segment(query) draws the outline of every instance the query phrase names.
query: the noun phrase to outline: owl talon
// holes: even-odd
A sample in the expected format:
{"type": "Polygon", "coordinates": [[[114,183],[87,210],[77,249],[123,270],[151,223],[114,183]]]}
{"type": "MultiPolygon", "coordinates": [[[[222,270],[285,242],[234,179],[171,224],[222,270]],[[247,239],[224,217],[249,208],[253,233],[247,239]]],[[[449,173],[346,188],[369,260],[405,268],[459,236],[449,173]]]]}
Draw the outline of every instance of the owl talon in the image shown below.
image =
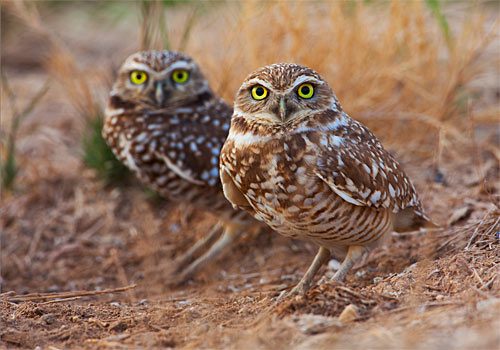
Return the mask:
{"type": "Polygon", "coordinates": [[[310,288],[310,286],[308,286],[303,283],[299,282],[295,287],[290,290],[291,291],[285,290],[281,291],[281,292],[276,299],[276,303],[280,303],[293,298],[297,296],[304,296],[310,288]]]}

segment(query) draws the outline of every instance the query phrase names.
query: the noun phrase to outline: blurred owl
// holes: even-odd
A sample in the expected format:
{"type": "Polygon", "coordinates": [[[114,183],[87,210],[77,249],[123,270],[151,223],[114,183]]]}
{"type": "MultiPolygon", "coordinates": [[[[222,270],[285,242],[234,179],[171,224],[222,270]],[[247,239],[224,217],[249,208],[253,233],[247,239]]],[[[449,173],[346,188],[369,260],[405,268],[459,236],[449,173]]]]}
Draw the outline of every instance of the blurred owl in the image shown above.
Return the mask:
{"type": "Polygon", "coordinates": [[[310,287],[314,275],[332,253],[344,261],[332,279],[341,281],[349,270],[364,253],[380,243],[393,228],[400,229],[414,224],[419,225],[427,220],[414,187],[396,160],[383,147],[380,142],[365,126],[349,117],[343,110],[331,88],[315,71],[297,64],[275,64],[261,68],[248,76],[237,92],[229,134],[221,152],[220,171],[225,196],[235,206],[246,210],[281,234],[294,238],[310,240],[320,247],[315,259],[302,279],[290,294],[304,293],[310,287]]]}
{"type": "Polygon", "coordinates": [[[217,237],[218,231],[217,227],[178,260],[176,272],[180,281],[187,279],[201,266],[214,257],[233,240],[235,235],[257,221],[243,211],[235,210],[223,196],[219,173],[219,153],[229,129],[232,108],[214,94],[197,64],[189,57],[181,53],[166,51],[146,51],[133,54],[122,64],[110,94],[102,133],[106,141],[118,159],[137,175],[140,180],[163,196],[175,201],[188,203],[211,213],[218,217],[225,233],[205,254],[194,260],[217,237]]]}

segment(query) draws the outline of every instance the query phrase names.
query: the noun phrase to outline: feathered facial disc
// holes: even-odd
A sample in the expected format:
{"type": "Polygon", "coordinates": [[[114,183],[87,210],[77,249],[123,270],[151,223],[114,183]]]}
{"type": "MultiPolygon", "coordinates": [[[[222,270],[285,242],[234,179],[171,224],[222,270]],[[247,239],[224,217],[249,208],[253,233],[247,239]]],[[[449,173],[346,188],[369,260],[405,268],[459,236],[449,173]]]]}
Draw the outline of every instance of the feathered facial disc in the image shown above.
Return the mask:
{"type": "Polygon", "coordinates": [[[145,51],[135,53],[128,57],[120,69],[111,94],[119,97],[124,101],[140,102],[149,108],[171,108],[178,107],[191,102],[204,93],[211,92],[207,83],[197,64],[189,57],[180,53],[168,51],[145,51]]]}
{"type": "Polygon", "coordinates": [[[261,68],[248,76],[237,93],[235,100],[235,115],[257,120],[262,123],[271,124],[284,124],[310,115],[315,112],[319,112],[332,107],[332,104],[337,104],[337,99],[328,84],[312,69],[296,64],[283,63],[275,64],[261,68]]]}

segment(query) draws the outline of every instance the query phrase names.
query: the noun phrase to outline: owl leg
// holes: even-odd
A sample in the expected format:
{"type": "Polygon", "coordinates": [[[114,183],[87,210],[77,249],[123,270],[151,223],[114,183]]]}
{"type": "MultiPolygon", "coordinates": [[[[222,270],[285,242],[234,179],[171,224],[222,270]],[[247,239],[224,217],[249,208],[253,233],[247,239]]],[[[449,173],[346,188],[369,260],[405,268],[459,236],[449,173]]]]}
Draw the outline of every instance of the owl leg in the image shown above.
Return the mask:
{"type": "Polygon", "coordinates": [[[178,279],[180,284],[193,276],[199,269],[199,268],[204,266],[211,261],[221,253],[226,247],[232,243],[239,232],[237,225],[226,224],[223,235],[210,247],[208,251],[201,256],[180,272],[179,278],[178,279]]]}
{"type": "Polygon", "coordinates": [[[175,269],[175,273],[182,271],[188,264],[192,262],[197,255],[214,241],[217,236],[220,232],[221,228],[221,224],[217,223],[207,235],[201,239],[196,242],[191,248],[180,257],[176,260],[175,264],[176,268],[175,269]]]}
{"type": "MultiPolygon", "coordinates": [[[[310,287],[313,279],[315,275],[322,265],[327,262],[330,257],[330,251],[324,247],[320,247],[313,261],[304,275],[298,284],[292,289],[288,295],[289,296],[297,295],[301,295],[305,294],[310,287]]],[[[280,295],[279,299],[282,297],[280,295]]]]}
{"type": "Polygon", "coordinates": [[[344,260],[341,265],[332,278],[332,281],[337,281],[339,282],[343,280],[348,272],[356,262],[360,259],[367,248],[363,246],[358,246],[352,245],[354,246],[349,246],[347,254],[344,260]]]}

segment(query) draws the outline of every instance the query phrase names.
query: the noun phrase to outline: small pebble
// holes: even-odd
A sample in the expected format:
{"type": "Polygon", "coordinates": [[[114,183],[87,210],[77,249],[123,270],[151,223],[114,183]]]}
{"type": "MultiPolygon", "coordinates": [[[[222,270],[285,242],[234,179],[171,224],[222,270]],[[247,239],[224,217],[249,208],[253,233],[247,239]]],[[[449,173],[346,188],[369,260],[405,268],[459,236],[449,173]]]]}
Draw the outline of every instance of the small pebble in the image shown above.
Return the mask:
{"type": "Polygon", "coordinates": [[[53,324],[55,322],[55,318],[53,314],[43,314],[45,315],[41,316],[42,321],[46,323],[48,325],[53,324]]]}
{"type": "Polygon", "coordinates": [[[117,332],[121,332],[125,331],[128,327],[128,325],[125,321],[121,320],[114,323],[109,326],[109,329],[117,332]]]}
{"type": "Polygon", "coordinates": [[[331,259],[328,263],[328,268],[331,270],[337,271],[340,267],[340,262],[335,259],[331,259]]]}
{"type": "Polygon", "coordinates": [[[341,323],[346,323],[354,321],[358,316],[358,308],[353,304],[348,304],[350,305],[346,306],[339,316],[339,321],[343,322],[341,323]]]}
{"type": "Polygon", "coordinates": [[[333,327],[341,327],[342,325],[337,318],[319,315],[314,315],[307,314],[303,315],[293,316],[285,321],[287,322],[291,322],[303,333],[308,335],[312,335],[319,334],[325,332],[328,328],[333,327]]]}
{"type": "Polygon", "coordinates": [[[178,300],[177,305],[181,306],[185,306],[190,304],[191,303],[187,300],[182,300],[180,301],[179,302],[178,300]]]}
{"type": "Polygon", "coordinates": [[[364,270],[359,270],[361,271],[357,271],[355,274],[355,276],[359,279],[363,278],[366,274],[366,271],[364,270]]]}
{"type": "Polygon", "coordinates": [[[50,285],[52,286],[48,287],[47,292],[51,292],[51,293],[55,292],[59,292],[60,291],[60,287],[56,285],[50,285]]]}
{"type": "Polygon", "coordinates": [[[176,233],[180,232],[180,225],[176,223],[172,224],[171,224],[169,228],[172,233],[176,233]]]}

